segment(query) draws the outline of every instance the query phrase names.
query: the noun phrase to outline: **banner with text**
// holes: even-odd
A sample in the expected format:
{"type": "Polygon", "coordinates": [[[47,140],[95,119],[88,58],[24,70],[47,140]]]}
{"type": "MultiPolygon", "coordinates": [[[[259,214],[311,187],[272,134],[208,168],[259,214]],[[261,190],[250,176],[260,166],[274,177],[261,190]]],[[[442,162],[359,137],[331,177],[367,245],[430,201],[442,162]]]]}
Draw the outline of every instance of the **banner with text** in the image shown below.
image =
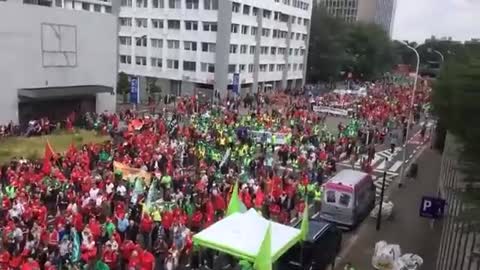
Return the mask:
{"type": "Polygon", "coordinates": [[[320,113],[327,113],[342,116],[348,116],[348,110],[335,108],[326,106],[313,106],[313,111],[320,113]]]}
{"type": "Polygon", "coordinates": [[[268,144],[274,143],[275,145],[279,145],[286,144],[287,142],[287,134],[281,133],[274,133],[266,131],[261,130],[259,131],[251,131],[249,132],[250,136],[255,142],[260,143],[270,143],[268,144]],[[275,136],[274,138],[272,137],[275,136]]]}

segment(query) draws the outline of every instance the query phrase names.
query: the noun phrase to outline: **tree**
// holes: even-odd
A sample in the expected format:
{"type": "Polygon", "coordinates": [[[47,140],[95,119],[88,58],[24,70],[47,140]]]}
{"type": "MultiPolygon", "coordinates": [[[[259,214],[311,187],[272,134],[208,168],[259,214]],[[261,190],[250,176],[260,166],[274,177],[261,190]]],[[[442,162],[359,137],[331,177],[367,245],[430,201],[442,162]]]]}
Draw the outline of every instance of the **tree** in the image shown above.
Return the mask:
{"type": "Polygon", "coordinates": [[[392,43],[386,32],[380,27],[374,24],[356,23],[358,24],[348,24],[341,19],[332,17],[326,13],[326,9],[321,5],[314,5],[310,33],[309,54],[307,72],[307,81],[311,83],[324,82],[333,80],[344,79],[341,75],[342,71],[352,72],[355,76],[370,80],[375,78],[390,70],[393,64],[393,56],[394,56],[392,43]]]}
{"type": "Polygon", "coordinates": [[[316,83],[320,81],[327,82],[338,78],[344,61],[346,57],[344,45],[344,40],[347,29],[347,25],[343,21],[328,15],[321,5],[314,5],[312,13],[312,17],[310,33],[309,52],[307,72],[307,80],[311,83],[316,83]]]}
{"type": "Polygon", "coordinates": [[[161,93],[162,91],[162,90],[157,84],[157,78],[152,77],[148,77],[147,80],[147,90],[149,94],[157,93],[161,93]]]}
{"type": "Polygon", "coordinates": [[[347,34],[345,46],[348,59],[344,65],[344,70],[351,72],[357,77],[367,80],[375,79],[383,75],[384,72],[390,71],[393,65],[394,56],[392,43],[388,35],[380,26],[369,23],[358,23],[351,26],[347,34]]]}
{"type": "Polygon", "coordinates": [[[130,92],[130,84],[127,73],[121,72],[118,75],[117,89],[117,93],[119,93],[123,95],[123,101],[124,103],[128,103],[128,95],[130,92]]]}
{"type": "Polygon", "coordinates": [[[460,55],[448,59],[444,64],[437,81],[434,86],[434,90],[432,100],[435,112],[446,129],[458,138],[462,145],[460,153],[459,167],[465,177],[464,180],[467,184],[467,188],[459,191],[467,203],[467,207],[463,208],[460,218],[467,219],[471,222],[475,231],[480,231],[480,122],[477,117],[480,113],[480,48],[467,48],[463,47],[460,55]]]}

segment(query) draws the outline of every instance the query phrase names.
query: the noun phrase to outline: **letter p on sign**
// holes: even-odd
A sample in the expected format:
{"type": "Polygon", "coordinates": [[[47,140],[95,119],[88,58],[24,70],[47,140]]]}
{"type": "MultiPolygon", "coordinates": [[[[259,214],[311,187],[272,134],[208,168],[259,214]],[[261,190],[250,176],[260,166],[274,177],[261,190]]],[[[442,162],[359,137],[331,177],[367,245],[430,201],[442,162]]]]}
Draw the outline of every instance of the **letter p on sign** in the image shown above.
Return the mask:
{"type": "Polygon", "coordinates": [[[428,212],[428,209],[432,206],[432,202],[428,200],[424,200],[423,202],[422,211],[424,212],[428,212]]]}

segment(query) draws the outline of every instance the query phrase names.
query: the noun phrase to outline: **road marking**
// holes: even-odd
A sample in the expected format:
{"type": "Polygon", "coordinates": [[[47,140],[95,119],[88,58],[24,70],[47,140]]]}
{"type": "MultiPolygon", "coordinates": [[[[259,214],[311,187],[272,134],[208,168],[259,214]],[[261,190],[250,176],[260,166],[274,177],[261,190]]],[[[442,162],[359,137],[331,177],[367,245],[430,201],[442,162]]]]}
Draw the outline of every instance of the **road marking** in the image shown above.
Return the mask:
{"type": "Polygon", "coordinates": [[[400,167],[403,163],[402,161],[397,161],[387,170],[389,171],[396,172],[400,167]]]}
{"type": "Polygon", "coordinates": [[[384,159],[376,168],[376,169],[383,170],[384,170],[386,166],[386,162],[384,159]]]}

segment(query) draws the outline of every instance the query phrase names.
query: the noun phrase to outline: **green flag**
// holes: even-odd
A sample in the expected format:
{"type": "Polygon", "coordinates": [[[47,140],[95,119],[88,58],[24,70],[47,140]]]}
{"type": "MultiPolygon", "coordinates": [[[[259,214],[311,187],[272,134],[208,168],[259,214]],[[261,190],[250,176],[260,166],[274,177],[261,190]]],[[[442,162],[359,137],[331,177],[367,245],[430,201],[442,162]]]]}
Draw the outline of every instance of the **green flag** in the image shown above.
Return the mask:
{"type": "Polygon", "coordinates": [[[70,234],[71,232],[72,244],[72,250],[70,258],[71,262],[75,263],[79,261],[80,259],[80,238],[78,232],[74,229],[76,228],[72,228],[70,234]]]}
{"type": "Polygon", "coordinates": [[[242,203],[239,198],[238,193],[238,181],[236,181],[234,186],[232,194],[228,205],[227,212],[227,216],[239,212],[241,212],[241,205],[242,203]]]}
{"type": "Polygon", "coordinates": [[[271,244],[271,224],[269,223],[265,236],[262,242],[254,263],[254,269],[257,270],[272,270],[272,265],[271,244]]]}
{"type": "Polygon", "coordinates": [[[109,266],[102,261],[98,260],[95,265],[95,268],[93,269],[98,270],[110,270],[109,266]]]}
{"type": "Polygon", "coordinates": [[[305,201],[305,205],[302,217],[302,221],[300,229],[301,231],[301,239],[302,241],[306,241],[308,235],[309,229],[309,220],[308,207],[308,203],[309,202],[305,201]]]}

